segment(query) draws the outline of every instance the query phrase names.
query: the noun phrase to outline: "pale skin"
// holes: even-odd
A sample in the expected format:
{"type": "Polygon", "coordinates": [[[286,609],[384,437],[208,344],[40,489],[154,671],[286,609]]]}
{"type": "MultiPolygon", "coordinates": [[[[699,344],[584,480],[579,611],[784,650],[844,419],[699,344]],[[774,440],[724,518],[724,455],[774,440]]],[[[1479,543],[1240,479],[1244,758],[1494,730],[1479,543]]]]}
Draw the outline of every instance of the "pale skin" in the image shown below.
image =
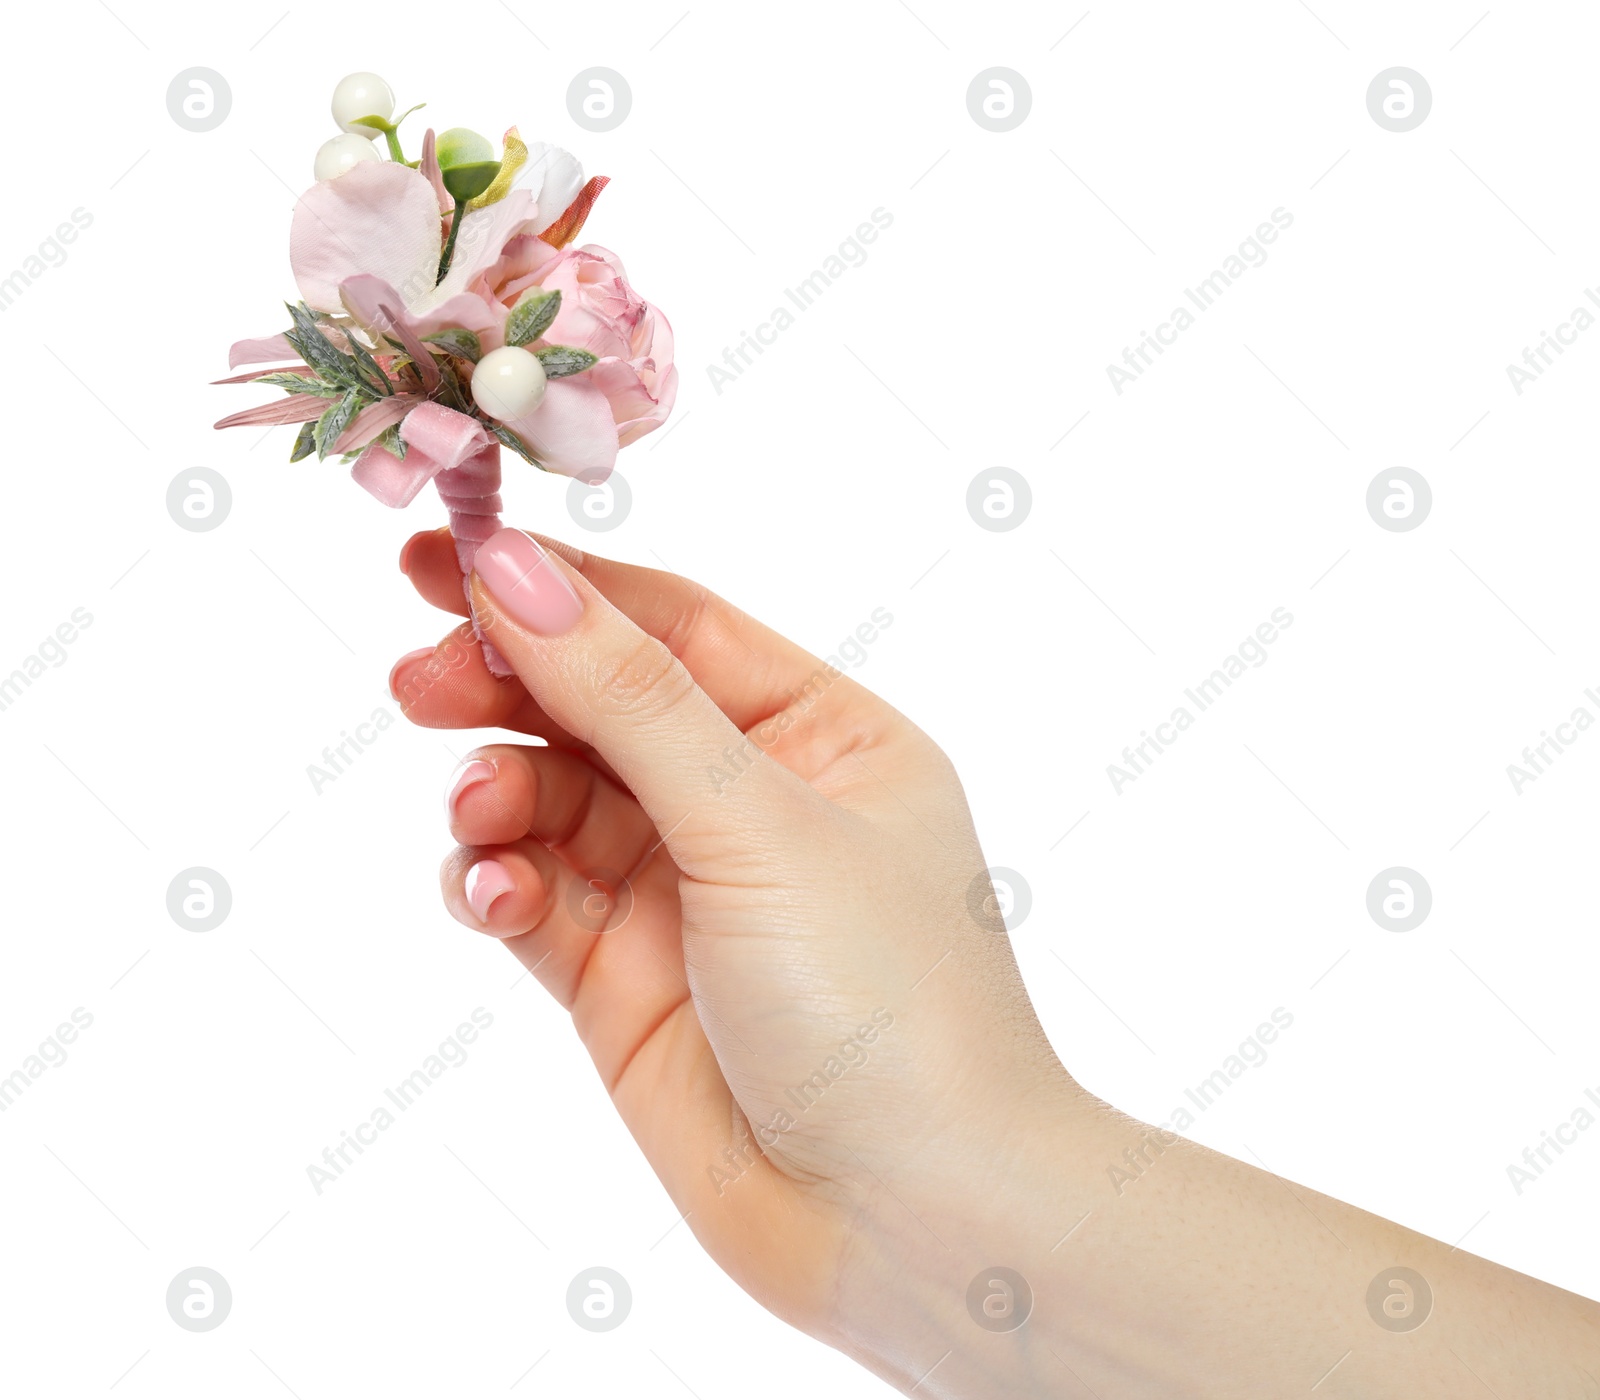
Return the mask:
{"type": "MultiPolygon", "coordinates": [[[[1080,1088],[1055,1055],[1036,1018],[1007,941],[970,887],[986,864],[956,773],[935,743],[883,700],[692,582],[542,541],[582,607],[569,627],[549,636],[519,624],[474,575],[474,609],[516,676],[492,677],[468,625],[396,667],[391,684],[413,722],[441,728],[500,727],[545,743],[491,745],[475,753],[488,764],[452,803],[442,897],[460,923],[501,940],[566,1010],[618,1112],[701,1245],[742,1288],[784,1320],[846,1353],[906,1394],[952,1400],[1010,1397],[1380,1400],[1485,1396],[1594,1400],[1600,1397],[1600,1305],[1132,1120],[1080,1088]],[[496,861],[510,880],[480,917],[467,898],[469,871],[496,861]],[[1019,1326],[1017,1288],[1001,1269],[1020,1275],[1032,1299],[1019,1326]]],[[[408,541],[401,565],[424,599],[459,615],[467,608],[447,531],[408,541]]]]}

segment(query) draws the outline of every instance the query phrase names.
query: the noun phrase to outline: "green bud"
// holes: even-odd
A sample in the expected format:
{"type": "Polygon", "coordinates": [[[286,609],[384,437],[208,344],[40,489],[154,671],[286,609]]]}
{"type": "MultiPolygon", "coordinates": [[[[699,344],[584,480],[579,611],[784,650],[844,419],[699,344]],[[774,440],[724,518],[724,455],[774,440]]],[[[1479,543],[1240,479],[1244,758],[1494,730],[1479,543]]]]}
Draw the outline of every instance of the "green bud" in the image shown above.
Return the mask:
{"type": "Polygon", "coordinates": [[[500,161],[495,159],[492,145],[485,137],[467,128],[450,128],[436,138],[436,154],[445,188],[456,201],[467,201],[484,193],[500,170],[500,161]]]}

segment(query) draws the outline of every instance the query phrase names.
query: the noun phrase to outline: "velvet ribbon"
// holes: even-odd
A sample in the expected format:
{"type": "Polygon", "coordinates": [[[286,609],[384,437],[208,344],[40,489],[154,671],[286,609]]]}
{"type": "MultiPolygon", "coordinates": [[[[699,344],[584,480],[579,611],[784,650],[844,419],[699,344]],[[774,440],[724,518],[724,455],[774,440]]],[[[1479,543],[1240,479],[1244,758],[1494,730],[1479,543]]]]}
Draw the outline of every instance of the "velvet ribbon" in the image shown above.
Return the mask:
{"type": "MultiPolygon", "coordinates": [[[[407,448],[403,459],[374,442],[352,466],[352,478],[383,504],[396,508],[405,507],[432,480],[449,513],[449,521],[469,608],[472,601],[468,581],[479,546],[502,527],[500,442],[474,418],[430,401],[418,404],[403,419],[399,432],[407,448]]],[[[490,673],[499,676],[511,675],[513,671],[473,619],[490,673]]]]}

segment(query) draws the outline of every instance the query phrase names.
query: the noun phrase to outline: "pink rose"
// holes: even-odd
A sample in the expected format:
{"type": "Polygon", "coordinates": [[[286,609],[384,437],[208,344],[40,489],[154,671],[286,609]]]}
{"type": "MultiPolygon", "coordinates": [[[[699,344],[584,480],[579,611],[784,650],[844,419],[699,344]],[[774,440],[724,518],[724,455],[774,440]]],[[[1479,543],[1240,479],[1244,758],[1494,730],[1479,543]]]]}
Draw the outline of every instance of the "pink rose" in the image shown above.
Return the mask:
{"type": "Polygon", "coordinates": [[[562,293],[561,307],[543,342],[585,349],[599,358],[584,376],[605,393],[618,433],[619,446],[629,445],[657,427],[672,412],[677,386],[672,330],[665,316],[633,290],[618,256],[597,244],[557,252],[538,238],[515,239],[500,264],[489,271],[490,293],[509,308],[531,286],[562,293]]]}

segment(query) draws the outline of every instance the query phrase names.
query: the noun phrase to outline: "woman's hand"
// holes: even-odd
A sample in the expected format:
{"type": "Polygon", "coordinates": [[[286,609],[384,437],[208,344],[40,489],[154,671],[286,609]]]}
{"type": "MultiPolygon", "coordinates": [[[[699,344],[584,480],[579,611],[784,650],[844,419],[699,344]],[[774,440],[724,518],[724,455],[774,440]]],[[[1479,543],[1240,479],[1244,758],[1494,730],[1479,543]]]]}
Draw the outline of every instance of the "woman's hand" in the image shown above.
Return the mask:
{"type": "MultiPolygon", "coordinates": [[[[669,574],[596,559],[547,540],[554,561],[526,536],[505,530],[478,554],[478,617],[521,681],[491,678],[466,628],[397,667],[390,683],[414,722],[447,727],[502,725],[547,739],[549,747],[493,745],[472,755],[452,783],[450,829],[463,846],[444,863],[443,896],[457,920],[502,939],[567,1009],[622,1117],[705,1248],[753,1295],[792,1323],[846,1345],[852,1320],[833,1316],[862,1226],[884,1212],[916,1211],[940,1178],[988,1175],[997,1142],[1019,1143],[1019,1127],[1073,1093],[1034,1016],[997,913],[960,782],[937,746],[903,716],[844,675],[697,586],[669,574]]],[[[464,605],[453,547],[445,531],[415,536],[402,559],[422,596],[451,611],[464,605]]]]}
{"type": "MultiPolygon", "coordinates": [[[[959,781],[938,747],[903,716],[845,676],[694,584],[504,530],[480,549],[471,589],[476,617],[517,677],[490,677],[469,625],[395,666],[390,686],[414,722],[441,727],[499,726],[544,738],[546,746],[492,745],[473,754],[451,781],[448,821],[461,847],[443,864],[444,899],[457,920],[504,941],[567,1009],[623,1119],[697,1237],[731,1276],[773,1311],[919,1396],[1180,1396],[1459,1397],[1482,1381],[1502,1396],[1593,1397],[1600,1373],[1600,1313],[1592,1304],[1126,1118],[1077,1088],[1049,1048],[1017,972],[959,781]],[[1394,1318],[1388,1302],[1422,1278],[1428,1311],[1394,1318]]],[[[462,613],[460,578],[447,531],[413,537],[401,564],[425,599],[462,613]]]]}

